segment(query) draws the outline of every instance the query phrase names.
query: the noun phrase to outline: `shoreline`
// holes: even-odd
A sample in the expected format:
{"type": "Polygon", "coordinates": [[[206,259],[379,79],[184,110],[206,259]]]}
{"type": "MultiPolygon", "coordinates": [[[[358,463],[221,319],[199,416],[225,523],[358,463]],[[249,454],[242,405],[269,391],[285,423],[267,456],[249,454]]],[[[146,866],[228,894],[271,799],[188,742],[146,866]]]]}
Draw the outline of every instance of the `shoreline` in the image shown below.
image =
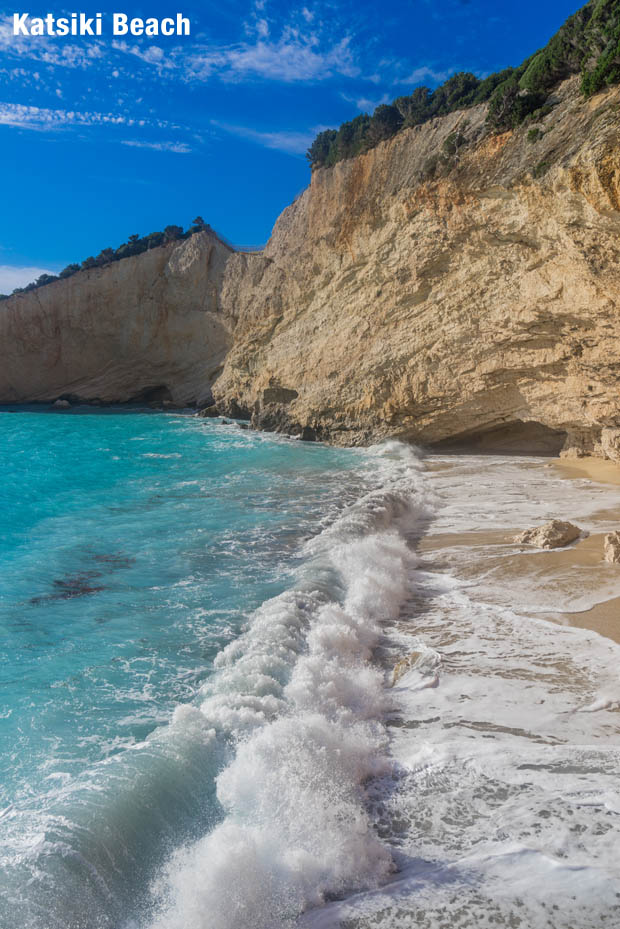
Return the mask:
{"type": "Polygon", "coordinates": [[[387,929],[412,925],[432,929],[440,924],[462,929],[490,920],[499,928],[525,924],[532,929],[592,929],[620,914],[620,872],[610,852],[619,830],[609,813],[620,809],[617,789],[620,693],[617,681],[620,629],[612,622],[620,600],[620,567],[602,561],[602,534],[618,510],[614,487],[560,477],[541,459],[462,455],[426,457],[424,497],[435,513],[423,537],[412,537],[418,557],[411,579],[411,594],[398,620],[388,623],[379,659],[386,673],[390,707],[385,717],[394,766],[369,784],[369,799],[375,827],[392,853],[396,873],[389,882],[308,912],[298,924],[306,929],[334,929],[341,925],[387,929]],[[514,536],[553,517],[572,520],[591,534],[571,547],[547,551],[516,544],[514,536]]]}
{"type": "Polygon", "coordinates": [[[594,482],[620,485],[620,464],[609,459],[597,458],[589,456],[579,458],[556,458],[549,460],[552,466],[564,479],[587,479],[594,482]]]}
{"type": "MultiPolygon", "coordinates": [[[[577,459],[550,458],[541,463],[551,481],[559,479],[571,486],[568,499],[555,514],[556,518],[569,520],[586,529],[589,535],[565,547],[549,550],[516,544],[513,539],[530,525],[516,525],[510,528],[464,532],[431,533],[420,540],[419,550],[424,556],[441,557],[444,549],[472,549],[483,559],[489,559],[497,581],[507,590],[516,582],[525,587],[529,582],[538,586],[557,587],[566,592],[576,574],[588,584],[595,599],[597,584],[601,590],[613,586],[616,580],[620,586],[620,565],[606,563],[603,556],[604,534],[620,527],[620,496],[610,504],[609,488],[620,486],[620,465],[607,459],[585,457],[577,459]],[[586,487],[594,491],[600,488],[603,504],[600,509],[594,509],[586,520],[572,516],[571,498],[578,499],[586,487]]],[[[556,624],[589,630],[620,644],[620,589],[617,596],[606,596],[582,609],[548,609],[535,611],[537,617],[556,624]]],[[[439,472],[450,468],[450,463],[434,461],[431,455],[429,470],[439,472]]],[[[523,461],[523,468],[531,468],[531,458],[523,461]]],[[[541,518],[531,523],[542,525],[548,520],[541,518]]],[[[471,581],[473,571],[466,576],[471,581]]]]}
{"type": "MultiPolygon", "coordinates": [[[[440,561],[445,548],[459,548],[480,553],[481,559],[488,558],[494,567],[500,565],[494,578],[508,589],[515,580],[566,586],[570,574],[577,568],[584,568],[589,572],[610,576],[614,572],[620,584],[620,565],[611,565],[604,561],[602,555],[604,533],[595,533],[567,547],[549,551],[521,546],[521,551],[515,552],[514,537],[522,530],[515,528],[514,530],[465,533],[461,535],[429,536],[423,538],[418,545],[418,551],[425,557],[429,556],[440,561]]],[[[589,630],[620,644],[620,595],[602,600],[584,610],[545,610],[536,612],[536,618],[562,625],[589,630]]]]}
{"type": "MultiPolygon", "coordinates": [[[[591,668],[615,635],[602,640],[620,596],[620,566],[600,564],[603,528],[617,515],[616,488],[559,478],[544,460],[477,456],[423,457],[402,443],[381,443],[350,462],[346,485],[342,485],[342,460],[334,460],[334,492],[323,499],[335,518],[311,522],[317,531],[303,542],[302,586],[292,582],[250,612],[248,624],[220,650],[197,706],[187,704],[177,710],[154,744],[166,746],[169,734],[215,751],[217,731],[242,732],[249,719],[252,734],[218,774],[233,811],[241,811],[240,830],[233,833],[229,817],[191,846],[191,858],[178,859],[169,890],[198,887],[196,904],[214,910],[225,927],[228,901],[210,864],[217,859],[235,868],[240,848],[253,850],[258,821],[261,865],[268,880],[274,848],[279,862],[302,846],[322,869],[333,848],[348,848],[320,878],[327,900],[344,873],[348,888],[381,886],[392,904],[392,869],[419,884],[419,860],[437,860],[438,882],[422,881],[430,909],[443,906],[441,886],[449,887],[452,861],[468,861],[461,842],[481,843],[477,822],[479,808],[487,821],[495,815],[495,788],[478,779],[477,766],[499,765],[498,782],[508,796],[519,777],[524,756],[527,770],[542,770],[549,759],[538,754],[540,744],[562,744],[563,712],[596,703],[600,687],[584,674],[579,661],[591,668]],[[555,551],[522,550],[512,539],[534,516],[544,523],[551,514],[583,524],[592,534],[578,545],[555,551]],[[567,624],[547,607],[594,596],[601,572],[607,572],[606,602],[589,606],[587,624],[570,611],[572,624],[594,629],[599,635],[558,628],[567,624]],[[457,841],[443,829],[453,815],[451,796],[463,798],[465,815],[456,810],[457,841]],[[411,860],[403,854],[399,829],[411,820],[411,860]],[[438,815],[424,833],[424,790],[438,815]],[[471,803],[459,779],[462,771],[475,784],[476,796],[471,803]],[[405,670],[391,688],[394,664],[405,659],[405,670]],[[281,819],[281,799],[285,798],[289,814],[281,819]]],[[[297,463],[277,460],[264,489],[288,475],[291,482],[286,497],[273,499],[275,511],[295,493],[297,472],[309,458],[294,439],[263,432],[271,443],[290,445],[297,463]]],[[[171,459],[160,479],[188,478],[179,443],[164,447],[156,436],[151,444],[132,451],[128,459],[171,459]]],[[[194,889],[155,902],[164,908],[151,929],[189,926],[194,889]]],[[[283,870],[276,896],[264,899],[263,926],[279,894],[291,891],[301,910],[313,900],[296,870],[283,870]]],[[[330,918],[330,902],[306,911],[308,924],[330,918]]],[[[243,876],[238,881],[240,899],[254,902],[254,885],[243,876]]],[[[478,867],[483,892],[496,904],[483,860],[478,867]]],[[[201,473],[202,444],[185,452],[201,473]]],[[[323,486],[327,460],[312,477],[312,486],[323,486]]],[[[578,744],[580,716],[566,741],[578,744]]],[[[243,458],[239,470],[252,475],[251,462],[243,458]]],[[[194,490],[186,490],[188,507],[195,508],[194,490]]],[[[325,456],[340,455],[340,450],[323,448],[325,456]]],[[[534,812],[548,801],[543,791],[534,812]]],[[[238,499],[234,480],[228,500],[238,499]]],[[[503,915],[497,926],[515,925],[503,915]]],[[[395,929],[395,924],[376,923],[379,929],[395,929]]],[[[355,906],[356,892],[342,904],[355,906]]],[[[511,894],[517,884],[505,876],[511,894]]],[[[519,792],[509,801],[519,807],[519,792]]]]}

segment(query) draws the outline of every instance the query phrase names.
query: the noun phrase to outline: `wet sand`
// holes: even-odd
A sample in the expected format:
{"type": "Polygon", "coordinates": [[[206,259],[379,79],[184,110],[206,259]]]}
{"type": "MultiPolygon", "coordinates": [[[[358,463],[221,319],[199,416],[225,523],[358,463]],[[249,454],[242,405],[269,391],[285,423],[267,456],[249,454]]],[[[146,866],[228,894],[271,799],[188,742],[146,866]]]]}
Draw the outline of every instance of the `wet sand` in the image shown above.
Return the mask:
{"type": "MultiPolygon", "coordinates": [[[[562,477],[571,479],[586,478],[596,482],[620,485],[620,463],[591,457],[582,458],[564,458],[552,459],[550,463],[562,477]]],[[[620,499],[619,501],[619,514],[620,512],[620,499]]]]}
{"type": "MultiPolygon", "coordinates": [[[[559,459],[552,461],[553,465],[560,475],[571,480],[578,478],[586,478],[596,482],[620,485],[620,463],[588,457],[576,459],[559,459]]],[[[584,626],[616,641],[620,641],[620,596],[601,603],[586,612],[575,616],[572,623],[584,626]]],[[[579,560],[592,555],[593,551],[600,552],[604,536],[591,536],[589,547],[581,543],[575,548],[573,558],[579,560]]],[[[620,528],[620,494],[617,508],[618,524],[620,528]]],[[[566,622],[566,614],[558,614],[557,619],[562,622],[566,622]]],[[[608,510],[605,514],[608,518],[611,514],[608,510]]]]}
{"type": "MultiPolygon", "coordinates": [[[[589,629],[620,643],[620,597],[605,598],[605,589],[611,587],[620,575],[620,566],[607,563],[603,558],[604,533],[594,533],[565,548],[552,550],[543,550],[528,546],[515,546],[514,538],[525,526],[508,531],[490,531],[430,535],[421,540],[418,549],[424,563],[439,565],[450,562],[464,580],[476,584],[481,578],[492,579],[494,587],[501,586],[509,595],[512,590],[518,597],[518,591],[535,588],[546,593],[548,602],[570,598],[579,590],[600,590],[601,602],[583,611],[546,610],[536,613],[537,617],[561,624],[589,629]],[[478,555],[474,562],[470,557],[462,560],[458,557],[459,550],[478,555]]],[[[489,589],[480,594],[485,599],[489,589]]]]}

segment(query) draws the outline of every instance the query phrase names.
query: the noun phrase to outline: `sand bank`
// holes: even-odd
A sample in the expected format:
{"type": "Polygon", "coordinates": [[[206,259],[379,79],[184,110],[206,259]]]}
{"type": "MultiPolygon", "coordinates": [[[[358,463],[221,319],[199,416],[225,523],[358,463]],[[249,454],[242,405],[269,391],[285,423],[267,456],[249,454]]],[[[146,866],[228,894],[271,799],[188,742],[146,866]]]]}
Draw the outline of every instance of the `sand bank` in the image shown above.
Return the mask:
{"type": "MultiPolygon", "coordinates": [[[[609,485],[620,485],[620,466],[613,462],[590,458],[576,459],[555,459],[533,465],[542,479],[540,494],[543,500],[545,484],[557,486],[559,476],[562,484],[554,512],[555,517],[572,521],[590,533],[568,547],[547,551],[515,543],[514,539],[523,530],[548,521],[541,508],[540,519],[535,518],[536,508],[529,509],[528,522],[507,528],[456,532],[433,532],[419,542],[419,552],[425,565],[431,570],[446,568],[466,582],[483,602],[506,606],[519,602],[536,618],[588,629],[620,643],[620,565],[606,563],[603,556],[604,533],[620,525],[620,493],[616,502],[609,485]],[[584,494],[583,478],[594,484],[587,491],[594,501],[593,511],[585,518],[576,514],[584,494]],[[601,507],[596,507],[597,491],[600,495],[601,507]]],[[[525,492],[532,473],[532,461],[524,460],[515,464],[524,481],[522,486],[525,492]]],[[[433,470],[442,470],[451,465],[445,461],[433,463],[433,470]]]]}
{"type": "MultiPolygon", "coordinates": [[[[561,476],[571,479],[586,478],[596,482],[620,485],[620,464],[613,461],[590,457],[581,458],[560,458],[550,460],[552,465],[561,476]]],[[[619,500],[619,512],[620,510],[620,498],[619,500]]]]}

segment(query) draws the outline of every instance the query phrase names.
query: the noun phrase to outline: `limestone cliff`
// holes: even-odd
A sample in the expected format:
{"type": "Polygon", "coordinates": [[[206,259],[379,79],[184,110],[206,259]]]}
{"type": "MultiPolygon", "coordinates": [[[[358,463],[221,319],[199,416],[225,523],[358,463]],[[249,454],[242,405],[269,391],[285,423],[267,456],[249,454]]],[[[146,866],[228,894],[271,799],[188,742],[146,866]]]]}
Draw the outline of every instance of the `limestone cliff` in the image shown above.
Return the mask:
{"type": "Polygon", "coordinates": [[[484,130],[484,107],[456,113],[401,133],[362,156],[314,172],[309,189],[281,215],[263,255],[232,256],[225,271],[222,301],[239,318],[232,347],[214,392],[222,409],[233,400],[252,413],[257,426],[311,434],[341,444],[359,444],[395,435],[426,444],[460,440],[493,446],[587,451],[620,459],[620,196],[619,93],[617,88],[584,102],[573,79],[558,88],[552,111],[542,122],[498,136],[484,130]]]}
{"type": "Polygon", "coordinates": [[[541,121],[498,136],[486,131],[484,106],[459,112],[401,132],[366,154],[314,172],[310,187],[283,213],[265,250],[259,254],[238,254],[207,233],[39,289],[0,304],[0,402],[47,400],[65,394],[114,402],[164,389],[175,402],[201,401],[212,390],[221,411],[251,413],[255,425],[343,444],[361,444],[396,435],[423,444],[464,442],[490,448],[507,447],[596,454],[620,460],[620,91],[616,88],[584,101],[574,78],[557,88],[550,113],[541,121]]]}
{"type": "Polygon", "coordinates": [[[70,277],[0,303],[0,403],[49,401],[61,396],[120,403],[132,399],[168,399],[180,404],[204,400],[230,346],[234,321],[221,309],[220,298],[224,268],[232,249],[205,231],[183,241],[70,277]]]}

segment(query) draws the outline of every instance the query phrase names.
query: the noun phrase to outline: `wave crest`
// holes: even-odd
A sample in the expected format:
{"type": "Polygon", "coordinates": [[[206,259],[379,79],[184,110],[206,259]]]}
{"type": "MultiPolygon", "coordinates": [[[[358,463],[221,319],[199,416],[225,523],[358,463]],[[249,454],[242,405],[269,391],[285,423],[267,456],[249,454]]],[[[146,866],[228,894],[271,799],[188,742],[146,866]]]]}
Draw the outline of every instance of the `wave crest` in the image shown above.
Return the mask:
{"type": "Polygon", "coordinates": [[[365,806],[364,784],[368,778],[389,771],[386,734],[382,722],[385,705],[384,675],[369,660],[381,634],[382,623],[396,618],[407,595],[415,559],[406,538],[427,511],[422,501],[421,465],[413,449],[393,442],[369,451],[377,486],[304,547],[306,558],[297,587],[261,605],[244,635],[221,653],[201,707],[207,725],[227,736],[234,751],[231,762],[217,778],[217,797],[225,813],[223,821],[204,839],[175,853],[153,890],[159,903],[150,929],[263,929],[292,925],[301,911],[359,887],[377,887],[393,870],[391,855],[372,830],[365,806]]]}

